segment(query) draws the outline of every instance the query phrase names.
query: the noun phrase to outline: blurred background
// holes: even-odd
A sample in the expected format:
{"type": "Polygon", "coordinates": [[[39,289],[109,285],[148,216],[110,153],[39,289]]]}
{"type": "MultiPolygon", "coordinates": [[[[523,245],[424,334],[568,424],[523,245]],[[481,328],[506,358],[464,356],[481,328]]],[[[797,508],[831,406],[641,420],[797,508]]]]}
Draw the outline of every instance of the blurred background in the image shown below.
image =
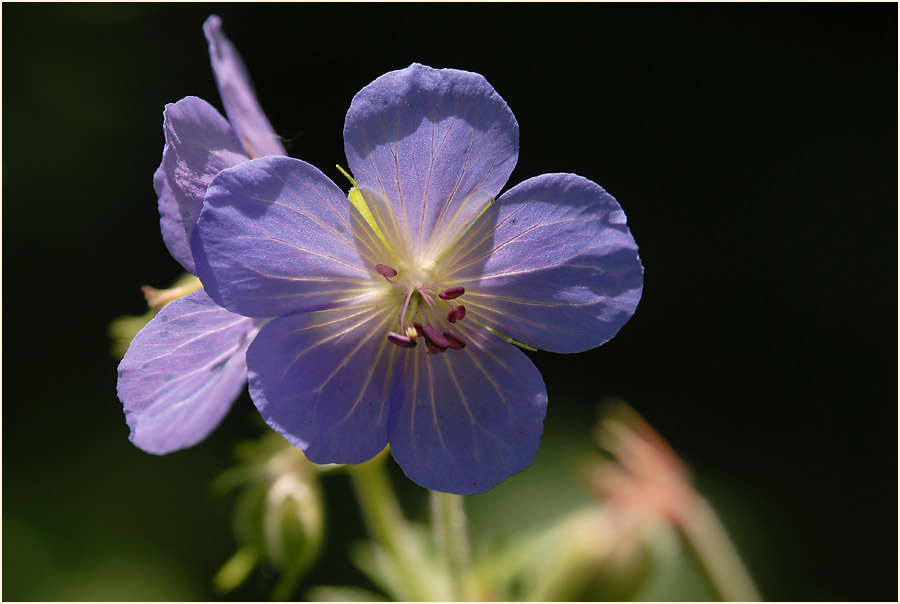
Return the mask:
{"type": "MultiPolygon", "coordinates": [[[[182,273],[161,242],[151,176],[162,156],[162,107],[191,94],[220,106],[200,25],[214,11],[246,61],[265,111],[293,155],[314,164],[341,184],[343,118],[354,93],[381,74],[416,62],[481,72],[507,101],[521,124],[521,154],[509,185],[545,172],[572,171],[599,182],[622,203],[646,269],[643,299],[632,321],[607,346],[576,356],[531,353],[551,394],[544,441],[533,468],[468,501],[474,531],[487,539],[545,523],[591,498],[577,478],[579,457],[592,451],[590,432],[600,402],[611,395],[629,401],[690,465],[696,484],[720,513],[765,598],[776,600],[894,600],[897,596],[897,5],[843,5],[458,5],[7,4],[3,5],[3,597],[7,600],[215,600],[209,580],[236,548],[230,525],[234,499],[213,494],[211,480],[232,465],[234,444],[265,432],[245,394],[213,437],[189,450],[158,458],[132,447],[116,393],[116,371],[106,327],[116,316],[146,311],[140,285],[167,286],[182,273]]],[[[346,476],[325,476],[328,545],[302,585],[367,581],[345,558],[364,530],[346,476]]],[[[263,566],[231,599],[266,599],[275,571],[263,566]]],[[[394,473],[409,515],[422,518],[428,504],[424,492],[394,473]]]]}

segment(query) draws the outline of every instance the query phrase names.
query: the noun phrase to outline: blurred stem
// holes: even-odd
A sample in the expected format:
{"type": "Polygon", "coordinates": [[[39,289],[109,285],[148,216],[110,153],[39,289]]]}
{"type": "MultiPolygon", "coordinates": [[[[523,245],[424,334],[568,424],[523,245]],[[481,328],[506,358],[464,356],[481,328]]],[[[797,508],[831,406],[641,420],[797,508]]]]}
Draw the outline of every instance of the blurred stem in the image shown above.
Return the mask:
{"type": "Polygon", "coordinates": [[[741,560],[724,527],[708,502],[699,495],[695,495],[678,525],[680,531],[695,555],[713,587],[722,601],[761,601],[761,597],[741,560]]]}
{"type": "Polygon", "coordinates": [[[213,579],[213,587],[217,593],[228,593],[237,588],[240,584],[244,582],[259,561],[259,553],[255,548],[249,547],[243,547],[236,552],[215,575],[213,579]]]}
{"type": "Polygon", "coordinates": [[[392,488],[385,468],[386,450],[371,460],[362,464],[347,466],[355,488],[360,506],[370,535],[385,548],[396,562],[408,593],[408,599],[414,601],[434,601],[431,591],[423,577],[415,556],[417,550],[411,530],[403,515],[392,488]]]}
{"type": "Polygon", "coordinates": [[[290,601],[291,597],[303,575],[304,565],[296,565],[281,572],[281,576],[274,588],[272,598],[274,601],[283,602],[290,601]]]}
{"type": "Polygon", "coordinates": [[[446,568],[455,601],[469,600],[469,585],[470,553],[463,496],[429,490],[431,502],[432,524],[436,549],[440,560],[446,568]]]}

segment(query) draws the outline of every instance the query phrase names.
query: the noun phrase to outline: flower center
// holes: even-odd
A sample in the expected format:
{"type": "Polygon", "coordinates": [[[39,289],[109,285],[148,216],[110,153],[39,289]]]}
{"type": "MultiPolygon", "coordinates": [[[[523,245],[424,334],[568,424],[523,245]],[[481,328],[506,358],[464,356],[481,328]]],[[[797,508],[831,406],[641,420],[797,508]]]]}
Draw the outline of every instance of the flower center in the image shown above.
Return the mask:
{"type": "Polygon", "coordinates": [[[394,280],[400,274],[393,267],[383,264],[377,264],[374,269],[388,282],[403,292],[403,302],[398,313],[399,332],[388,332],[387,338],[391,343],[404,348],[414,348],[419,338],[423,339],[429,352],[436,354],[446,352],[447,349],[463,349],[466,345],[465,340],[450,331],[450,325],[466,317],[466,308],[462,305],[457,305],[454,301],[465,293],[464,287],[431,282],[430,275],[427,271],[420,269],[411,270],[402,280],[394,280]]]}

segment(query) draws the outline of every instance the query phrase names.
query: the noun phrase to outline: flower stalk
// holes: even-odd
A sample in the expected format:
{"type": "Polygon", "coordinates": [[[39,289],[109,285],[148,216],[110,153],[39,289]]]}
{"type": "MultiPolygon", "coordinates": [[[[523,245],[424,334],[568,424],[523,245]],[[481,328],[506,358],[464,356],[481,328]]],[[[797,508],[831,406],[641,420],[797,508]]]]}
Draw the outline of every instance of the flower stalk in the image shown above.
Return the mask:
{"type": "Polygon", "coordinates": [[[699,562],[711,585],[722,601],[761,601],[762,599],[730,538],[721,522],[708,502],[696,492],[677,525],[679,531],[699,562]]]}
{"type": "Polygon", "coordinates": [[[392,488],[385,467],[388,449],[365,463],[347,466],[368,531],[373,538],[384,547],[394,560],[405,583],[406,599],[414,601],[433,601],[440,598],[435,598],[417,563],[416,554],[417,547],[410,527],[403,515],[392,488]]]}
{"type": "Polygon", "coordinates": [[[440,492],[431,490],[430,495],[433,535],[439,562],[445,567],[450,583],[450,588],[455,601],[470,601],[472,592],[470,577],[471,562],[466,515],[462,496],[440,492]]]}
{"type": "Polygon", "coordinates": [[[760,601],[761,597],[719,519],[710,505],[691,484],[687,468],[664,439],[629,407],[621,403],[612,407],[595,431],[595,439],[598,445],[613,456],[613,460],[599,464],[593,470],[592,487],[597,495],[619,510],[648,518],[661,518],[675,527],[693,553],[715,592],[724,601],[760,601]]]}

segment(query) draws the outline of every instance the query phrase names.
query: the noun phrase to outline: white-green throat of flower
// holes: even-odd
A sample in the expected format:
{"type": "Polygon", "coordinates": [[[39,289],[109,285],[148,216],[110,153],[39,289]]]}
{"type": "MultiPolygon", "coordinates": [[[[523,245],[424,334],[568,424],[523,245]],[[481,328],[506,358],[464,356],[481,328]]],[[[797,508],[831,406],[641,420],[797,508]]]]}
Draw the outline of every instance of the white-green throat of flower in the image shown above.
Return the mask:
{"type": "Polygon", "coordinates": [[[454,302],[465,293],[465,288],[458,286],[451,287],[440,283],[431,283],[425,271],[409,271],[407,278],[403,278],[394,267],[383,264],[377,264],[374,269],[389,283],[402,292],[402,301],[398,315],[399,332],[392,331],[387,334],[388,341],[400,347],[407,348],[415,347],[419,338],[423,340],[429,352],[436,354],[442,353],[449,349],[457,350],[466,347],[466,341],[449,330],[451,325],[465,318],[466,314],[465,306],[454,302]]]}

